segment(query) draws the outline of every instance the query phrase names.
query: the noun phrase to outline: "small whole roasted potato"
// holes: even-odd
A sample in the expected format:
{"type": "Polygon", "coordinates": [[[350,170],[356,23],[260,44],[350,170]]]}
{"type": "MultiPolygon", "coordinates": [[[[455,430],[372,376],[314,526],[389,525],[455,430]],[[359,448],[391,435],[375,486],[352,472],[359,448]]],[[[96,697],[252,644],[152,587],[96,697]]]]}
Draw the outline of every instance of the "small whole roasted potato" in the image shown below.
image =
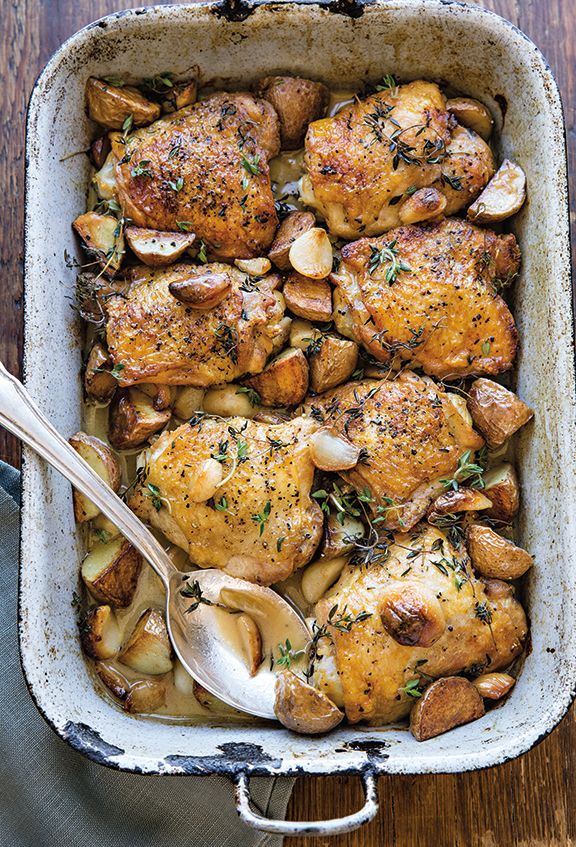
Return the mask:
{"type": "Polygon", "coordinates": [[[100,265],[110,277],[114,276],[120,269],[125,252],[125,247],[121,224],[116,218],[109,215],[102,215],[95,212],[88,212],[77,217],[73,223],[74,228],[80,237],[86,250],[100,265]]]}
{"type": "Polygon", "coordinates": [[[142,566],[142,558],[136,549],[126,540],[122,536],[105,543],[97,543],[82,561],[81,576],[88,590],[97,600],[115,607],[124,608],[130,605],[134,595],[142,566]]]}
{"type": "Polygon", "coordinates": [[[297,149],[302,146],[309,123],[323,116],[329,101],[329,90],[321,83],[302,78],[285,76],[276,76],[260,79],[254,88],[256,96],[266,100],[273,106],[278,115],[280,124],[281,146],[285,150],[297,149]]]}
{"type": "Polygon", "coordinates": [[[195,239],[195,234],[183,232],[175,233],[130,226],[125,229],[126,241],[138,259],[148,266],[157,267],[171,264],[178,260],[192,245],[195,239]]]}
{"type": "Polygon", "coordinates": [[[153,399],[137,388],[120,389],[112,401],[110,408],[108,436],[111,444],[117,449],[122,450],[141,446],[153,434],[157,432],[167,424],[171,416],[171,409],[155,409],[153,399]]]}
{"type": "Polygon", "coordinates": [[[427,687],[421,697],[412,709],[410,716],[410,728],[417,741],[424,741],[430,739],[459,726],[482,717],[485,713],[483,700],[473,683],[462,677],[446,677],[437,680],[427,687]]]}
{"type": "Polygon", "coordinates": [[[151,608],[144,611],[137,623],[127,643],[120,654],[119,659],[122,663],[139,672],[154,675],[164,674],[172,669],[172,650],[163,616],[158,610],[151,608]]]}
{"type": "Polygon", "coordinates": [[[479,196],[468,209],[467,214],[468,218],[476,223],[493,223],[501,221],[515,214],[521,208],[526,198],[526,175],[520,166],[510,161],[505,159],[499,169],[479,196]]]}
{"type": "Polygon", "coordinates": [[[273,241],[268,254],[269,258],[274,264],[278,268],[285,271],[291,268],[289,257],[289,251],[294,241],[306,232],[312,229],[315,225],[315,217],[312,212],[294,211],[288,214],[280,224],[273,241]]]}
{"type": "MultiPolygon", "coordinates": [[[[108,445],[99,439],[82,432],[78,432],[69,439],[69,443],[74,449],[107,484],[115,493],[119,490],[121,479],[121,472],[118,460],[108,445]]],[[[83,523],[96,517],[100,511],[83,493],[73,490],[74,515],[77,523],[83,523]]]]}
{"type": "Polygon", "coordinates": [[[466,529],[466,545],[474,568],[481,576],[505,580],[514,580],[523,575],[533,564],[533,558],[527,551],[497,533],[489,527],[478,524],[473,524],[466,529]]]}
{"type": "Polygon", "coordinates": [[[310,385],[313,391],[318,394],[336,387],[350,378],[356,367],[358,358],[358,345],[353,341],[331,335],[324,335],[318,348],[313,349],[309,356],[310,374],[310,385]]]}
{"type": "Polygon", "coordinates": [[[419,189],[407,197],[399,208],[398,215],[402,224],[406,225],[433,219],[437,217],[443,213],[447,205],[447,198],[433,186],[419,189]]]}
{"type": "Polygon", "coordinates": [[[91,348],[86,365],[84,375],[84,388],[89,399],[99,403],[109,403],[115,393],[119,383],[111,373],[112,363],[108,353],[98,340],[91,348]]]}
{"type": "Polygon", "coordinates": [[[169,283],[169,291],[175,298],[197,310],[210,310],[223,301],[229,293],[231,286],[231,281],[229,275],[225,273],[208,273],[169,283]]]}
{"type": "Polygon", "coordinates": [[[310,604],[315,604],[338,579],[348,561],[344,556],[336,558],[330,559],[321,558],[307,566],[302,575],[301,586],[302,593],[306,601],[310,604]]]}
{"type": "Polygon", "coordinates": [[[203,398],[202,408],[206,413],[223,417],[242,417],[250,419],[254,417],[258,403],[251,402],[251,397],[255,402],[257,398],[246,391],[241,386],[233,384],[211,388],[206,391],[203,398]]]}
{"type": "Polygon", "coordinates": [[[328,697],[312,686],[306,683],[290,670],[284,670],[277,676],[276,685],[275,714],[277,718],[284,726],[293,731],[302,734],[319,734],[327,732],[336,727],[343,719],[344,715],[328,697]]]}
{"type": "Polygon", "coordinates": [[[347,438],[332,427],[324,426],[319,429],[309,437],[309,443],[310,455],[314,464],[318,469],[333,472],[354,468],[358,462],[360,454],[360,448],[352,444],[347,438]]]}
{"type": "Polygon", "coordinates": [[[485,515],[505,524],[510,524],[518,511],[520,503],[520,490],[518,478],[514,467],[509,463],[504,463],[487,472],[484,476],[485,487],[484,492],[491,502],[491,507],[485,511],[485,515]]]}
{"type": "Polygon", "coordinates": [[[494,381],[484,378],[474,380],[469,390],[467,405],[475,426],[485,438],[488,446],[494,448],[501,446],[505,441],[533,417],[533,411],[515,394],[494,381]]]}
{"type": "Polygon", "coordinates": [[[309,368],[307,360],[301,350],[293,348],[288,348],[266,366],[263,372],[246,380],[245,384],[253,389],[258,393],[262,405],[276,407],[297,405],[302,402],[307,392],[309,380],[309,368]]]}
{"type": "Polygon", "coordinates": [[[516,680],[510,674],[498,672],[493,672],[480,675],[472,681],[477,690],[484,699],[498,700],[505,696],[511,689],[514,685],[516,680]]]}
{"type": "Polygon", "coordinates": [[[326,279],[332,270],[333,260],[332,245],[325,230],[319,227],[314,227],[301,234],[291,245],[289,251],[289,261],[293,269],[303,276],[313,279],[326,279]]]}
{"type": "Polygon", "coordinates": [[[319,280],[307,278],[296,272],[292,272],[285,282],[283,290],[286,305],[291,312],[299,317],[312,321],[329,322],[332,316],[332,291],[330,285],[325,279],[319,280]]]}
{"type": "Polygon", "coordinates": [[[437,597],[423,586],[403,582],[392,584],[386,587],[380,598],[378,610],[383,625],[388,634],[399,644],[406,646],[430,647],[445,633],[446,622],[442,607],[437,597]]]}
{"type": "Polygon", "coordinates": [[[151,123],[159,118],[161,114],[161,109],[159,105],[148,100],[136,88],[129,86],[114,86],[104,81],[91,77],[86,83],[86,95],[89,117],[102,126],[115,130],[126,129],[126,121],[131,119],[130,126],[143,126],[151,123]]]}
{"type": "Polygon", "coordinates": [[[81,640],[83,648],[87,655],[94,659],[101,660],[113,658],[119,653],[121,646],[121,634],[114,612],[109,605],[99,605],[88,610],[81,627],[81,640]]]}
{"type": "Polygon", "coordinates": [[[494,123],[491,113],[487,107],[479,101],[475,99],[466,97],[455,97],[447,100],[446,105],[447,110],[455,117],[458,123],[474,131],[487,142],[492,132],[494,123]]]}

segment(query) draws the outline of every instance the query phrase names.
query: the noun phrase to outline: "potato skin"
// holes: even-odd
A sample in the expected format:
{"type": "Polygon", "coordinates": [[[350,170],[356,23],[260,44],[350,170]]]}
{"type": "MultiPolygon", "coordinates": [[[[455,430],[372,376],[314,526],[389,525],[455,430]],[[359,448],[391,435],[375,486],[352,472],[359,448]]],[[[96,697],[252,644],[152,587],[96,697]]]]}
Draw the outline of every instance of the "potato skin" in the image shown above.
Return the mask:
{"type": "Polygon", "coordinates": [[[309,373],[308,363],[302,351],[296,348],[290,348],[280,356],[269,363],[263,372],[245,381],[246,385],[256,390],[260,396],[261,403],[265,406],[294,406],[302,402],[308,389],[309,373]]]}
{"type": "Polygon", "coordinates": [[[352,341],[334,336],[326,335],[317,351],[312,352],[309,357],[311,389],[317,394],[331,389],[347,381],[355,370],[358,358],[358,345],[352,341]]]}
{"type": "Polygon", "coordinates": [[[474,685],[463,677],[447,677],[436,680],[428,687],[411,711],[410,720],[410,728],[417,741],[424,741],[437,736],[458,726],[480,718],[485,714],[483,700],[474,685]]]}
{"type": "Polygon", "coordinates": [[[96,342],[91,349],[87,362],[84,375],[84,385],[85,391],[89,399],[101,403],[108,403],[114,395],[118,386],[117,380],[111,374],[112,362],[107,352],[100,342],[96,342]]]}
{"type": "Polygon", "coordinates": [[[112,562],[100,572],[95,580],[86,583],[91,594],[98,600],[116,607],[125,608],[131,604],[135,592],[143,561],[141,556],[138,552],[126,539],[122,544],[118,553],[112,562]]]}
{"type": "Polygon", "coordinates": [[[322,322],[330,322],[332,314],[332,292],[329,283],[325,280],[316,280],[305,277],[294,271],[285,282],[283,292],[287,308],[297,316],[308,320],[322,322]]]}
{"type": "Polygon", "coordinates": [[[520,500],[520,488],[518,478],[513,465],[506,463],[488,472],[484,477],[486,486],[485,493],[492,503],[492,507],[484,512],[486,516],[506,524],[510,524],[519,510],[520,500]]]}
{"type": "Polygon", "coordinates": [[[122,389],[116,395],[110,407],[109,428],[108,436],[111,444],[117,449],[125,449],[142,445],[149,437],[160,429],[169,421],[171,414],[170,410],[155,410],[152,400],[138,390],[130,389],[122,389]],[[148,400],[149,414],[144,418],[139,410],[139,404],[134,400],[142,398],[148,400]]]}
{"type": "Polygon", "coordinates": [[[327,696],[302,680],[289,670],[285,670],[278,675],[276,683],[275,715],[284,726],[293,731],[302,734],[319,734],[327,732],[336,727],[343,720],[344,715],[327,696]]]}
{"type": "Polygon", "coordinates": [[[474,424],[484,437],[489,447],[493,448],[501,446],[506,440],[533,417],[533,411],[515,394],[494,381],[484,378],[478,378],[471,384],[467,401],[468,409],[473,418],[474,424]]]}
{"type": "Polygon", "coordinates": [[[260,79],[255,87],[256,95],[268,101],[275,109],[279,117],[280,125],[281,147],[288,150],[297,149],[303,145],[305,135],[309,124],[322,116],[329,102],[329,91],[323,84],[306,79],[286,76],[274,76],[260,79]]]}
{"type": "Polygon", "coordinates": [[[485,577],[506,580],[514,580],[523,575],[533,564],[533,558],[528,552],[497,533],[489,527],[478,524],[473,524],[466,530],[466,545],[475,570],[485,577]]]}
{"type": "Polygon", "coordinates": [[[309,212],[293,211],[288,214],[280,224],[267,256],[279,270],[289,270],[291,266],[289,259],[289,253],[291,245],[295,240],[315,226],[315,217],[313,213],[309,212]]]}
{"type": "Polygon", "coordinates": [[[129,86],[117,87],[92,77],[86,83],[86,97],[89,116],[100,125],[112,129],[120,130],[128,116],[132,115],[134,126],[143,126],[151,123],[160,117],[161,109],[159,105],[151,102],[136,89],[129,86]]]}

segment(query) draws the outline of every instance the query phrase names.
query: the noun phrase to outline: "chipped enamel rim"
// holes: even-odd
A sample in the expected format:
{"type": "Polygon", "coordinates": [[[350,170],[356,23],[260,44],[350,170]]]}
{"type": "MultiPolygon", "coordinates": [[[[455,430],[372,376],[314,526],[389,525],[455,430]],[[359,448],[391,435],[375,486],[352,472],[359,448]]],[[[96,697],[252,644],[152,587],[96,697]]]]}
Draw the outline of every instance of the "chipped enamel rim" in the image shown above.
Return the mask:
{"type": "Polygon", "coordinates": [[[83,208],[85,164],[75,158],[65,173],[53,150],[52,136],[60,133],[60,151],[89,130],[80,107],[88,55],[91,72],[100,73],[98,61],[116,39],[125,40],[126,56],[113,49],[106,61],[110,74],[125,61],[135,75],[152,62],[156,44],[172,44],[176,71],[185,69],[180,43],[189,32],[202,33],[212,52],[198,39],[201,66],[212,60],[268,73],[274,66],[335,79],[342,68],[349,70],[354,53],[361,78],[368,66],[405,75],[441,76],[489,103],[503,128],[500,152],[519,158],[529,175],[530,203],[514,222],[524,251],[524,270],[516,288],[516,314],[523,343],[517,374],[518,389],[537,412],[534,430],[522,435],[519,446],[522,481],[528,499],[520,524],[523,541],[536,553],[538,567],[528,584],[528,600],[533,626],[533,648],[510,699],[480,720],[419,745],[404,729],[344,727],[323,738],[298,737],[275,725],[172,724],[142,720],[122,713],[97,695],[80,653],[70,598],[76,585],[80,550],[72,520],[69,486],[24,449],[19,621],[22,664],[29,690],[41,714],[60,736],[94,762],[137,773],[255,775],[460,772],[500,764],[525,752],[545,737],[565,714],[573,697],[576,680],[576,560],[576,523],[571,511],[576,500],[574,369],[565,141],[560,97],[552,75],[538,48],[517,29],[493,13],[450,0],[383,0],[367,5],[341,0],[335,3],[223,3],[143,8],[110,15],[77,32],[53,55],[36,84],[29,106],[27,137],[24,378],[28,389],[64,435],[77,429],[80,398],[77,326],[61,303],[75,273],[62,263],[61,252],[72,249],[69,210],[83,208]],[[296,30],[306,36],[308,49],[290,52],[273,41],[281,32],[286,43],[296,30]],[[400,37],[390,46],[388,62],[383,56],[390,32],[410,31],[410,57],[400,37]],[[505,98],[521,84],[526,89],[522,108],[505,98]],[[130,48],[138,42],[147,49],[134,65],[129,60],[130,48]],[[54,213],[54,190],[58,190],[58,214],[54,213]],[[65,118],[71,101],[77,110],[65,118]]]}

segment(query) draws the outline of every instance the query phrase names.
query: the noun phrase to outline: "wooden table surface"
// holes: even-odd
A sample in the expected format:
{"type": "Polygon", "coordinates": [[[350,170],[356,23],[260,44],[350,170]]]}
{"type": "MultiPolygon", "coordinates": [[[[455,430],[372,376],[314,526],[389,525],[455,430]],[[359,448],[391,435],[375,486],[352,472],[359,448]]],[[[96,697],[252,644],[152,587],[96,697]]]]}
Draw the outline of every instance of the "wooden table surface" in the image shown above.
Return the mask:
{"type": "MultiPolygon", "coordinates": [[[[329,845],[336,847],[385,847],[392,844],[401,847],[545,847],[576,844],[576,725],[573,709],[551,736],[522,758],[493,770],[461,775],[381,778],[380,784],[380,814],[376,821],[357,832],[334,839],[292,839],[294,847],[329,845]]],[[[0,184],[3,199],[0,235],[0,266],[3,270],[0,291],[0,358],[13,373],[19,372],[22,336],[23,204],[24,178],[24,128],[26,105],[33,82],[52,52],[73,32],[102,15],[137,4],[120,0],[3,0],[1,21],[0,70],[5,82],[0,86],[1,115],[0,184]]],[[[576,29],[573,0],[485,0],[481,4],[514,22],[540,46],[552,67],[562,91],[571,156],[572,197],[576,197],[576,147],[572,143],[575,135],[576,29]]],[[[363,803],[360,787],[356,778],[299,779],[289,809],[289,818],[324,818],[348,813],[363,803]]],[[[20,451],[12,438],[0,433],[0,458],[17,465],[20,451]]]]}

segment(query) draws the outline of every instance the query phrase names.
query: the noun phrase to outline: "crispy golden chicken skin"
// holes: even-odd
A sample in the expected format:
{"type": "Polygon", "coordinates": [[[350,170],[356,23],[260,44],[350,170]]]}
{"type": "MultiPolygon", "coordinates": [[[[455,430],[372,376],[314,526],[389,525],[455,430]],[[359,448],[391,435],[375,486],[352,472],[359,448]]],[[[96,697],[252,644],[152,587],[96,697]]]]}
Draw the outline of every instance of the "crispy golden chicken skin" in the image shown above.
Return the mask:
{"type": "Polygon", "coordinates": [[[465,548],[455,550],[440,530],[421,524],[414,533],[396,535],[393,542],[383,537],[384,545],[368,565],[347,566],[335,588],[315,606],[318,623],[325,624],[333,606],[338,605],[331,621],[348,614],[353,620],[364,611],[370,617],[353,624],[348,632],[329,626],[334,645],[321,644],[322,659],[317,664],[315,679],[322,689],[339,691],[349,722],[366,721],[374,725],[386,724],[400,719],[408,714],[415,701],[406,691],[407,684],[426,686],[432,679],[468,671],[497,670],[508,666],[521,651],[527,632],[526,616],[509,585],[496,580],[485,582],[474,577],[465,548]],[[337,670],[339,680],[333,679],[337,670]]]}
{"type": "Polygon", "coordinates": [[[313,411],[314,417],[333,427],[363,451],[363,460],[342,475],[358,492],[368,489],[373,499],[370,506],[378,516],[382,528],[411,528],[423,517],[432,499],[445,488],[440,479],[451,479],[458,466],[458,460],[466,451],[479,449],[484,443],[450,400],[450,395],[432,381],[404,371],[394,380],[352,382],[309,401],[307,412],[313,411]]]}
{"type": "Polygon", "coordinates": [[[247,93],[219,93],[183,109],[125,137],[119,134],[114,136],[112,147],[116,160],[117,197],[124,214],[137,226],[160,230],[194,232],[216,256],[227,258],[247,258],[260,255],[271,243],[278,223],[270,182],[268,160],[279,152],[279,123],[272,105],[247,93]]]}
{"type": "Polygon", "coordinates": [[[130,286],[121,294],[109,297],[106,302],[106,335],[110,356],[119,373],[119,384],[125,386],[145,382],[168,384],[207,386],[231,381],[242,374],[261,372],[282,330],[283,303],[271,290],[265,278],[255,283],[237,269],[228,265],[214,263],[201,266],[176,264],[162,270],[139,266],[133,269],[130,286]],[[178,300],[170,291],[170,284],[206,277],[211,274],[229,280],[230,286],[225,297],[218,305],[206,310],[197,309],[178,300]]]}
{"type": "Polygon", "coordinates": [[[310,458],[307,437],[316,427],[313,421],[300,418],[281,425],[260,424],[240,418],[221,419],[205,417],[195,424],[186,424],[161,436],[150,449],[146,477],[134,492],[129,505],[141,517],[160,529],[170,541],[187,550],[193,563],[202,567],[218,567],[232,575],[265,585],[284,579],[311,559],[321,537],[323,523],[322,512],[310,495],[315,468],[310,458]],[[221,467],[222,480],[215,490],[206,489],[203,478],[212,471],[215,455],[221,467]],[[162,506],[157,510],[150,495],[149,483],[157,487],[162,506]]]}
{"type": "Polygon", "coordinates": [[[362,239],[343,247],[340,270],[330,278],[338,286],[335,295],[335,321],[340,332],[359,341],[379,362],[409,361],[431,375],[441,378],[455,378],[470,375],[497,374],[512,367],[517,347],[517,333],[513,317],[503,299],[495,292],[495,279],[507,279],[518,271],[520,258],[514,235],[497,235],[492,231],[476,227],[463,220],[452,218],[435,223],[401,227],[378,239],[362,239]]]}
{"type": "Polygon", "coordinates": [[[479,136],[467,130],[463,132],[446,110],[446,99],[436,84],[420,80],[379,92],[342,109],[334,116],[311,123],[306,136],[304,162],[306,173],[302,181],[302,195],[305,202],[319,210],[325,218],[331,232],[339,237],[351,239],[364,235],[379,235],[400,224],[399,212],[404,201],[417,189],[434,185],[442,194],[446,190],[452,212],[462,208],[473,200],[486,184],[494,170],[490,148],[479,136]],[[452,149],[451,140],[454,129],[458,137],[458,149],[452,149]],[[467,147],[471,155],[462,155],[467,147]]]}

